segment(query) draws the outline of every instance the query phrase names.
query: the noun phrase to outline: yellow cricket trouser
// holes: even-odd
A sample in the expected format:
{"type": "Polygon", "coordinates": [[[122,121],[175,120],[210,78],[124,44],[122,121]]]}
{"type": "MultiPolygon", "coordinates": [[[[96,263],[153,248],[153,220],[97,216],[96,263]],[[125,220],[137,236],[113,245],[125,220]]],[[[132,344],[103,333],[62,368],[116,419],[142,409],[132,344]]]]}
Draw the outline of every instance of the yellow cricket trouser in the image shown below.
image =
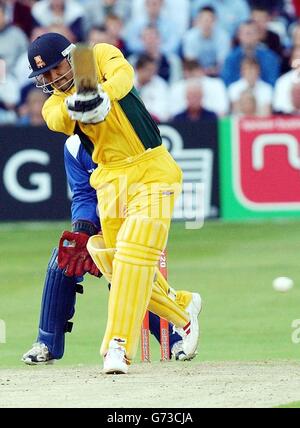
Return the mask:
{"type": "Polygon", "coordinates": [[[98,168],[91,177],[91,184],[97,191],[98,202],[103,236],[106,248],[116,248],[113,264],[111,287],[109,296],[107,325],[100,351],[102,355],[106,353],[111,340],[116,339],[125,347],[128,360],[132,360],[135,356],[137,350],[140,333],[141,324],[149,303],[155,274],[160,256],[166,245],[175,200],[181,190],[182,172],[165,148],[161,146],[130,159],[98,168]]]}

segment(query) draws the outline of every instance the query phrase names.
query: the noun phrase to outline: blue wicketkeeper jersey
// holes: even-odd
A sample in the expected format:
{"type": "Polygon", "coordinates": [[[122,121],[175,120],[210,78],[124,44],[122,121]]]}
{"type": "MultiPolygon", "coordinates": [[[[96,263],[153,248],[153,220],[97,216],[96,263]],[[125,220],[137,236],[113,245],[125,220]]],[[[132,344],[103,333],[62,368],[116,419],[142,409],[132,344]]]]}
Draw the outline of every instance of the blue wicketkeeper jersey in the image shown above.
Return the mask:
{"type": "Polygon", "coordinates": [[[97,199],[96,192],[90,185],[89,180],[92,173],[97,166],[92,160],[91,157],[83,147],[78,136],[74,135],[67,140],[64,149],[64,159],[67,178],[72,194],[71,215],[73,223],[78,220],[83,220],[92,222],[99,231],[100,228],[100,221],[97,212],[97,199]]]}

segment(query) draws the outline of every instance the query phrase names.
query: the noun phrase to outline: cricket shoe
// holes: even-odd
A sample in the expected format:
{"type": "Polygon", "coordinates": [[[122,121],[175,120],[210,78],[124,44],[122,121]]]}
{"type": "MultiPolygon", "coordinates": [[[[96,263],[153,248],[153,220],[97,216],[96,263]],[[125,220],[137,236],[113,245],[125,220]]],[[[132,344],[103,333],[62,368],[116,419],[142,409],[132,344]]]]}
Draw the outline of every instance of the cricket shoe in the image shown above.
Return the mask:
{"type": "Polygon", "coordinates": [[[196,356],[197,352],[196,352],[192,355],[188,357],[185,353],[183,349],[183,341],[181,340],[177,341],[179,342],[175,342],[171,349],[171,354],[175,359],[177,361],[189,361],[193,359],[196,356]]]}
{"type": "Polygon", "coordinates": [[[28,352],[24,354],[21,361],[29,365],[35,365],[52,364],[54,363],[54,359],[52,358],[48,348],[44,343],[43,343],[38,342],[33,344],[33,346],[28,352]]]}
{"type": "Polygon", "coordinates": [[[128,363],[125,355],[126,351],[124,347],[117,342],[119,341],[112,339],[109,344],[109,348],[104,358],[103,374],[126,374],[128,371],[128,363]]]}
{"type": "Polygon", "coordinates": [[[175,330],[182,338],[182,350],[185,355],[185,359],[181,354],[181,360],[190,360],[196,356],[199,339],[200,331],[199,326],[198,317],[201,311],[202,303],[200,294],[196,293],[192,293],[192,299],[190,303],[186,309],[190,316],[190,320],[188,324],[183,328],[177,329],[176,327],[175,330]]]}

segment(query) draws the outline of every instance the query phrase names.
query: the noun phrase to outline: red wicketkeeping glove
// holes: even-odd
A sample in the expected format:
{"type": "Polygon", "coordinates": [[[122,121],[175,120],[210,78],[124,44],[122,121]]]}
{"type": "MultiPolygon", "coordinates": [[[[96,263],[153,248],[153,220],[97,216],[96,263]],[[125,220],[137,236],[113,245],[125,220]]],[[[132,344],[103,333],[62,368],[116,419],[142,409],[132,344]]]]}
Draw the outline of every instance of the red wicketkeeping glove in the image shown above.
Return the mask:
{"type": "Polygon", "coordinates": [[[65,269],[65,275],[70,276],[83,276],[86,272],[98,277],[102,275],[97,267],[88,252],[86,247],[89,236],[85,233],[80,232],[76,232],[64,231],[61,237],[59,242],[58,261],[58,265],[60,269],[65,269]]]}

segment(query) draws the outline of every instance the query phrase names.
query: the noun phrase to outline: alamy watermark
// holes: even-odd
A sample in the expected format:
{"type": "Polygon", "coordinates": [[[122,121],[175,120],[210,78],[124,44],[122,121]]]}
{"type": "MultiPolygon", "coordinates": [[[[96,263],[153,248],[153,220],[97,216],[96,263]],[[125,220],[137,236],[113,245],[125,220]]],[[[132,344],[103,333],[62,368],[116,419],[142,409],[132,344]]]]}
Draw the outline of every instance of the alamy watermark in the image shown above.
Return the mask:
{"type": "Polygon", "coordinates": [[[6,325],[5,321],[0,319],[0,344],[2,344],[6,343],[6,325]]]}
{"type": "Polygon", "coordinates": [[[125,218],[133,214],[140,214],[150,218],[169,219],[171,218],[184,220],[186,229],[200,229],[203,225],[206,212],[204,193],[205,195],[205,184],[196,182],[172,183],[164,183],[160,182],[148,184],[140,183],[132,183],[128,184],[128,179],[126,175],[121,175],[115,182],[102,185],[97,191],[101,207],[101,219],[125,218]]]}
{"type": "Polygon", "coordinates": [[[300,319],[296,319],[292,322],[291,326],[293,330],[291,337],[291,339],[294,344],[300,344],[300,319]]]}

